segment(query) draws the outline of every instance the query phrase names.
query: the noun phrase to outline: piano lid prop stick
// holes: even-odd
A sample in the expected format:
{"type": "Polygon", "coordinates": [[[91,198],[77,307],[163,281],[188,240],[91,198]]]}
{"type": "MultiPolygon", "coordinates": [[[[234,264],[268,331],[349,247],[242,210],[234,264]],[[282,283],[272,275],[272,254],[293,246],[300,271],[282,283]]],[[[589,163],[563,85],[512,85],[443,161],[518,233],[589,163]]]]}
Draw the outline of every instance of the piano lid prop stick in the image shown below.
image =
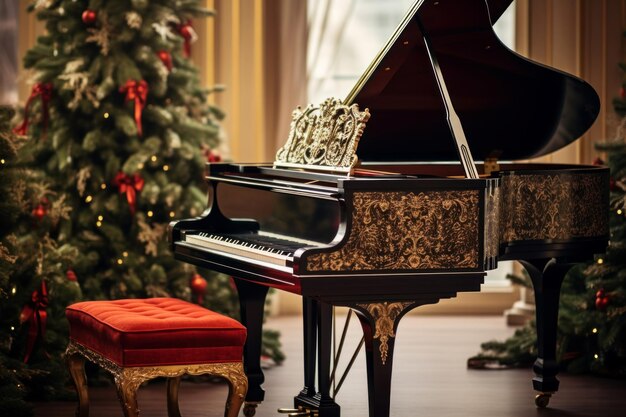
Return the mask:
{"type": "Polygon", "coordinates": [[[466,177],[474,179],[479,178],[475,163],[470,150],[460,119],[457,114],[452,103],[442,72],[437,59],[433,52],[429,37],[423,26],[419,16],[415,16],[422,33],[426,51],[432,66],[434,74],[446,112],[446,117],[450,131],[455,141],[461,162],[465,171],[466,177]]]}

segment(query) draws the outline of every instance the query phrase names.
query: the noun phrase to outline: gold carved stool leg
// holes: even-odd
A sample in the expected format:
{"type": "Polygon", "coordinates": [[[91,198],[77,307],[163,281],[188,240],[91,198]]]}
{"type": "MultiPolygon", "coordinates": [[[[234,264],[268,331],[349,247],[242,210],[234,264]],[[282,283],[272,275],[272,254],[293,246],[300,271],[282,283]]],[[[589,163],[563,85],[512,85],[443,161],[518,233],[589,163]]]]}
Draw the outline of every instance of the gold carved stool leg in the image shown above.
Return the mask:
{"type": "Polygon", "coordinates": [[[85,359],[75,348],[71,341],[66,350],[65,357],[65,361],[77,392],[79,403],[76,412],[76,417],[88,417],[89,411],[89,405],[88,388],[86,376],[84,368],[85,359]]]}
{"type": "Polygon", "coordinates": [[[141,376],[136,370],[140,370],[142,368],[123,368],[120,373],[114,374],[114,378],[117,389],[118,395],[125,417],[139,417],[139,410],[137,402],[136,394],[140,384],[149,379],[141,376]]]}
{"type": "Polygon", "coordinates": [[[228,397],[226,403],[224,417],[237,417],[245,398],[248,387],[248,381],[244,371],[242,362],[225,364],[215,374],[223,377],[227,380],[229,388],[228,397]]]}
{"type": "Polygon", "coordinates": [[[167,399],[168,417],[181,417],[178,401],[178,396],[181,378],[180,376],[176,377],[172,377],[167,379],[167,399]]]}

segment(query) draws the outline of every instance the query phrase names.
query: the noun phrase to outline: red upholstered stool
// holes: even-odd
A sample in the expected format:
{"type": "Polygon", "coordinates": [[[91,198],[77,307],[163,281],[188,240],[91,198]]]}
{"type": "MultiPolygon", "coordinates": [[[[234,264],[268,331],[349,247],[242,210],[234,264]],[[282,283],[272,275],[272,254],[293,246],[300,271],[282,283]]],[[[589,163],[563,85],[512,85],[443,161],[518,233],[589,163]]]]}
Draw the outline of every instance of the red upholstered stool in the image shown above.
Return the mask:
{"type": "Polygon", "coordinates": [[[229,394],[226,404],[225,417],[236,417],[245,397],[248,383],[242,365],[243,346],[246,338],[246,329],[237,321],[185,301],[169,298],[154,298],[107,301],[91,301],[74,304],[65,309],[70,326],[70,342],[66,351],[66,360],[79,396],[78,417],[88,417],[88,395],[84,364],[85,359],[97,364],[113,374],[125,417],[136,417],[139,413],[136,398],[136,391],[143,382],[156,377],[168,377],[167,391],[168,415],[172,417],[180,417],[178,405],[178,391],[181,375],[186,374],[196,375],[209,374],[225,378],[229,385],[229,394]]]}

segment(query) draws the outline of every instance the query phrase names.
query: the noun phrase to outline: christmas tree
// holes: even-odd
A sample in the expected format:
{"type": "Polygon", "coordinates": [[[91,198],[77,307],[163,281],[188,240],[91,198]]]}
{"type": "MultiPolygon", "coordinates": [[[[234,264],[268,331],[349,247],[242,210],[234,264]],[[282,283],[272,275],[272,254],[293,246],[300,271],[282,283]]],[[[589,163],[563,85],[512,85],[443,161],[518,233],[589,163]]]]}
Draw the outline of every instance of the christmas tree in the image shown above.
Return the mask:
{"type": "Polygon", "coordinates": [[[62,354],[67,343],[67,327],[64,317],[64,307],[80,298],[80,288],[71,274],[67,272],[67,266],[79,253],[68,244],[58,245],[49,233],[56,228],[61,220],[69,216],[70,209],[65,203],[65,196],[52,191],[48,182],[39,173],[21,168],[16,162],[16,155],[23,142],[10,133],[9,122],[14,113],[10,108],[0,106],[0,193],[3,197],[0,203],[0,411],[2,415],[23,416],[32,415],[31,407],[25,400],[32,398],[46,399],[64,397],[71,394],[66,389],[62,354]]]}
{"type": "MultiPolygon", "coordinates": [[[[30,225],[37,231],[49,230],[50,243],[57,248],[74,248],[77,252],[66,262],[58,263],[65,282],[75,281],[85,300],[167,296],[173,296],[202,304],[214,310],[237,317],[238,307],[229,277],[194,268],[173,258],[167,243],[167,225],[173,219],[199,216],[208,204],[203,174],[206,161],[218,158],[221,110],[206,103],[213,90],[201,87],[197,70],[189,59],[194,33],[191,20],[213,14],[201,6],[201,0],[38,0],[30,7],[45,24],[46,32],[24,56],[24,66],[30,71],[33,87],[15,132],[26,139],[18,154],[18,168],[38,170],[48,181],[44,194],[32,210],[32,217],[42,217],[30,225]],[[70,208],[52,222],[49,218],[61,206],[70,208]]],[[[47,302],[48,324],[44,340],[48,341],[55,326],[65,326],[64,309],[71,302],[66,298],[57,298],[50,289],[47,302]]],[[[59,345],[67,345],[67,332],[58,334],[59,345]]],[[[277,338],[269,337],[268,349],[277,349],[277,338]]],[[[48,350],[53,364],[61,366],[60,358],[48,350]]]]}
{"type": "Polygon", "coordinates": [[[197,71],[187,57],[193,33],[191,18],[211,14],[201,8],[199,0],[174,0],[166,1],[128,0],[107,1],[41,0],[33,6],[39,18],[45,21],[47,33],[25,55],[24,66],[32,71],[33,90],[26,104],[23,122],[16,130],[32,139],[22,148],[21,159],[26,164],[43,168],[57,189],[67,194],[72,213],[60,223],[56,240],[74,244],[81,253],[71,266],[87,299],[175,295],[190,300],[193,290],[204,291],[202,279],[196,278],[194,288],[189,287],[195,272],[192,268],[174,260],[166,244],[166,226],[171,219],[198,216],[206,206],[206,192],[202,188],[206,154],[218,145],[220,110],[206,105],[208,91],[200,87],[197,71]]]}

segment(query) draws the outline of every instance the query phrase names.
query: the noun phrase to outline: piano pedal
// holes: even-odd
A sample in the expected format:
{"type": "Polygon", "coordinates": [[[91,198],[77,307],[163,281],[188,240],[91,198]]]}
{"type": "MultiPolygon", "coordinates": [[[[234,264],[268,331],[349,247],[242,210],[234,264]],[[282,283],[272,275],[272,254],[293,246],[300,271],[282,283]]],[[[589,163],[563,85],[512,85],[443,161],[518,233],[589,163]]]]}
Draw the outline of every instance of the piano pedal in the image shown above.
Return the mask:
{"type": "Polygon", "coordinates": [[[313,410],[305,408],[299,406],[297,409],[293,408],[279,408],[277,411],[282,414],[287,414],[288,417],[318,417],[318,413],[317,410],[313,410]]]}
{"type": "Polygon", "coordinates": [[[304,410],[304,411],[293,413],[288,414],[288,417],[317,417],[318,415],[318,413],[313,411],[314,410],[304,410]]]}

